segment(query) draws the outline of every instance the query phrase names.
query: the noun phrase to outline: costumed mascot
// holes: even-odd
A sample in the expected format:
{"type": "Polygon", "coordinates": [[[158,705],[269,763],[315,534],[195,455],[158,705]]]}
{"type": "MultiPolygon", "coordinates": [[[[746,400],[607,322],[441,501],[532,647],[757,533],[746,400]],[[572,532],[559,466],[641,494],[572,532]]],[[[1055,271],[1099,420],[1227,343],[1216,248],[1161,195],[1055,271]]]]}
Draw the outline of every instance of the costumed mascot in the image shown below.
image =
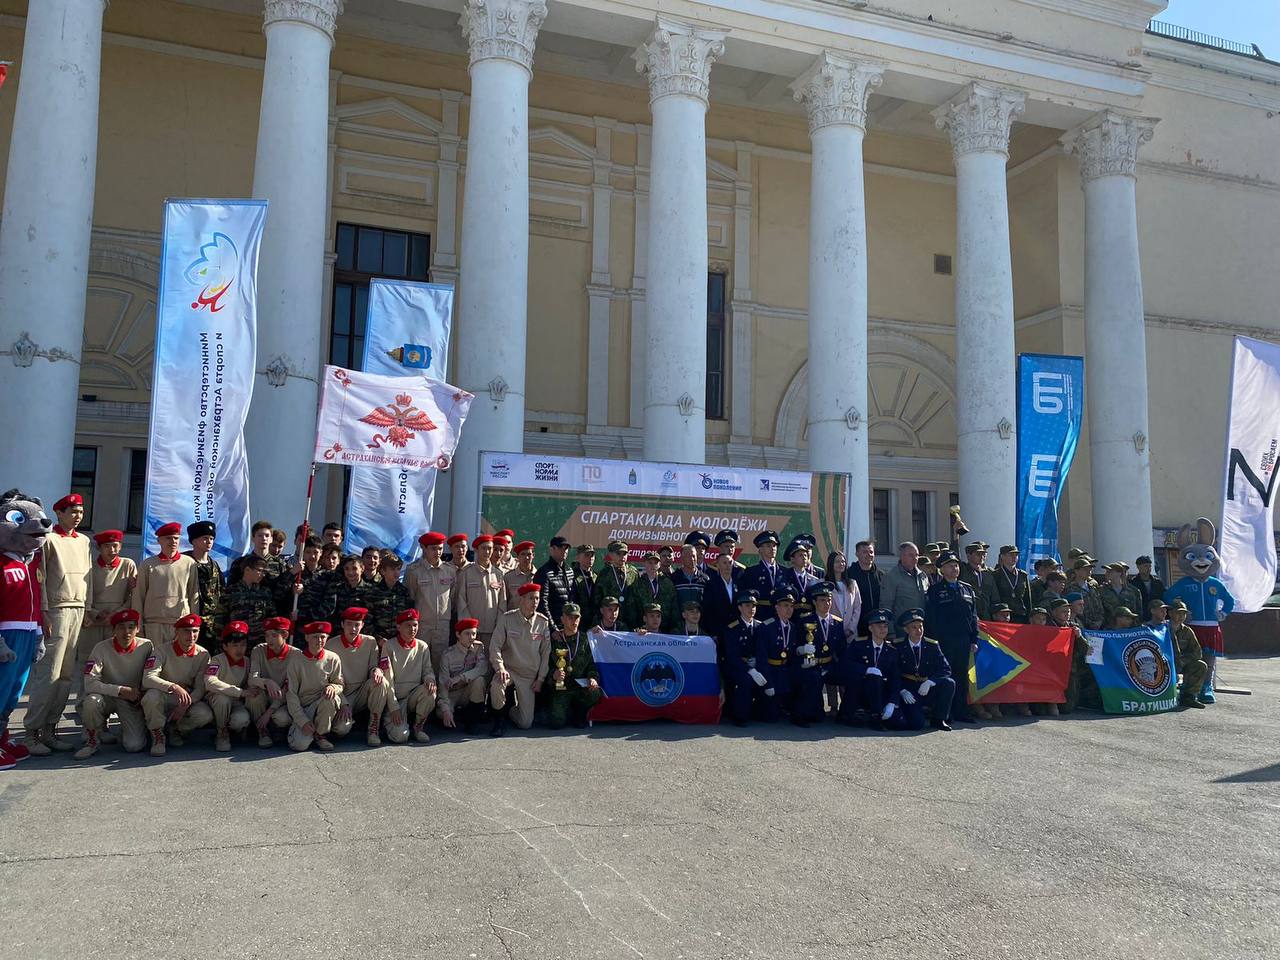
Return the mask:
{"type": "Polygon", "coordinates": [[[1208,519],[1198,518],[1198,542],[1194,542],[1191,525],[1183,524],[1177,538],[1179,568],[1185,575],[1164,592],[1166,603],[1180,598],[1188,606],[1188,622],[1200,643],[1208,670],[1198,699],[1203,703],[1215,703],[1213,688],[1216,658],[1224,655],[1223,637],[1220,624],[1233,610],[1235,601],[1225,585],[1216,575],[1221,569],[1221,559],[1215,548],[1216,528],[1208,519]]]}
{"type": "Polygon", "coordinates": [[[44,656],[45,650],[42,633],[41,586],[37,573],[39,562],[38,553],[52,524],[43,511],[40,500],[13,489],[0,495],[0,731],[0,769],[8,769],[28,755],[25,747],[9,740],[8,721],[24,689],[32,664],[44,656]]]}

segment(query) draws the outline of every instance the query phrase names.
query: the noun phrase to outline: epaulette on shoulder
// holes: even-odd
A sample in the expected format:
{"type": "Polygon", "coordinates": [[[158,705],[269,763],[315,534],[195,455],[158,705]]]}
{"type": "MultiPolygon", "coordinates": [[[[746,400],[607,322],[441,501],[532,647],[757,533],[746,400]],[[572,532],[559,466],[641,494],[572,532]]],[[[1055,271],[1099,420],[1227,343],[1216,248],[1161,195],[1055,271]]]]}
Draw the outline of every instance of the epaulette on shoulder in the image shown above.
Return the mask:
{"type": "Polygon", "coordinates": [[[923,638],[923,642],[931,644],[938,646],[938,641],[931,638],[923,638]]]}
{"type": "Polygon", "coordinates": [[[741,621],[735,620],[728,624],[728,628],[731,629],[737,627],[741,621]]]}
{"type": "Polygon", "coordinates": [[[763,621],[763,625],[766,625],[775,623],[777,618],[770,618],[770,619],[763,621]]]}
{"type": "Polygon", "coordinates": [[[836,622],[843,622],[842,618],[836,615],[831,615],[831,619],[836,622]]]}

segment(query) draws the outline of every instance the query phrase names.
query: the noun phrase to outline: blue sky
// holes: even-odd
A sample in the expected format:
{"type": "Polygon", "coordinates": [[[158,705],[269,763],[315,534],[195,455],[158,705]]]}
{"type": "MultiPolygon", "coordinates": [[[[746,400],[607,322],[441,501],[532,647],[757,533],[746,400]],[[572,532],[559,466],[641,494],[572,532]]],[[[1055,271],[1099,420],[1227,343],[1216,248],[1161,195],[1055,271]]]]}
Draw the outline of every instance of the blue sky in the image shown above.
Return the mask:
{"type": "Polygon", "coordinates": [[[1186,27],[1226,39],[1257,44],[1269,59],[1280,60],[1280,0],[1170,0],[1167,10],[1155,19],[1186,27]]]}

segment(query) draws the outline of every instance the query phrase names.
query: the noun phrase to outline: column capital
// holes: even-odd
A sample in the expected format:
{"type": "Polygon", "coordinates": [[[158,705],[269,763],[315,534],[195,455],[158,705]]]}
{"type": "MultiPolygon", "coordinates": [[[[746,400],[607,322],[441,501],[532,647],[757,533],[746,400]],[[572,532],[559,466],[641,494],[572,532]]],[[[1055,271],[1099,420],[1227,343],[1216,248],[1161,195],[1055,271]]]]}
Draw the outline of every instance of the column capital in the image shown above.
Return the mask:
{"type": "Polygon", "coordinates": [[[702,28],[683,22],[659,16],[652,37],[633,53],[637,72],[648,73],[651,104],[660,98],[671,95],[686,95],[701,101],[705,108],[709,99],[709,76],[712,64],[723,52],[727,31],[702,28]]]}
{"type": "Polygon", "coordinates": [[[1086,183],[1092,180],[1108,176],[1135,176],[1137,152],[1142,145],[1152,139],[1158,119],[1154,118],[1128,115],[1105,109],[1063,138],[1065,150],[1078,158],[1082,182],[1086,183]]]}
{"type": "Polygon", "coordinates": [[[344,0],[265,0],[264,9],[264,29],[277,22],[286,21],[298,22],[312,26],[324,33],[333,44],[337,17],[343,12],[344,0]]]}
{"type": "Polygon", "coordinates": [[[471,66],[486,59],[502,59],[516,63],[531,73],[536,39],[539,30],[546,18],[548,10],[544,0],[467,0],[460,18],[461,29],[469,47],[471,66]]]}
{"type": "Polygon", "coordinates": [[[997,153],[1007,158],[1011,125],[1014,118],[1021,114],[1025,103],[1025,93],[1011,89],[972,81],[951,100],[932,111],[937,129],[947,129],[950,136],[955,159],[970,153],[984,152],[997,153]]]}
{"type": "Polygon", "coordinates": [[[855,126],[862,130],[866,129],[866,104],[871,91],[881,84],[884,68],[882,64],[860,61],[824,50],[809,69],[790,85],[795,100],[806,105],[811,136],[825,126],[838,124],[855,126]]]}

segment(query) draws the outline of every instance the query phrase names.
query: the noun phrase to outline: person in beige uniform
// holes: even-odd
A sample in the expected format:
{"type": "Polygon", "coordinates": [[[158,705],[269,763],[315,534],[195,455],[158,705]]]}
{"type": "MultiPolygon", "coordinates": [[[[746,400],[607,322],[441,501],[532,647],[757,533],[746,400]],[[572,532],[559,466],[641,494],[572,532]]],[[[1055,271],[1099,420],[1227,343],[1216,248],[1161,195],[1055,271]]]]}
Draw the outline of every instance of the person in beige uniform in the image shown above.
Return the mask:
{"type": "Polygon", "coordinates": [[[297,752],[307,751],[313,743],[322,751],[333,751],[334,745],[328,738],[333,721],[342,705],[343,676],[340,658],[325,647],[332,629],[330,622],[316,621],[303,627],[307,648],[290,657],[287,664],[285,694],[289,712],[293,722],[288,734],[288,745],[297,752]]]}
{"type": "Polygon", "coordinates": [[[146,689],[162,683],[158,678],[159,666],[151,641],[138,636],[140,616],[136,610],[126,609],[111,616],[112,638],[100,642],[91,653],[84,669],[84,697],[80,705],[82,722],[85,728],[85,742],[75,755],[76,760],[88,760],[99,748],[99,735],[111,713],[115,713],[120,720],[122,746],[126,752],[135,753],[144,750],[147,742],[147,726],[141,704],[146,689]]]}
{"type": "Polygon", "coordinates": [[[420,634],[430,648],[433,669],[438,667],[439,659],[449,642],[449,630],[454,596],[459,574],[456,567],[442,562],[443,547],[446,541],[444,535],[436,532],[428,532],[419,539],[424,555],[406,568],[403,581],[420,615],[420,634]]]}
{"type": "Polygon", "coordinates": [[[505,610],[514,610],[518,605],[518,590],[526,584],[532,582],[536,572],[534,561],[535,542],[526,540],[517,544],[514,549],[516,564],[502,576],[506,593],[505,610]]]}
{"type": "Polygon", "coordinates": [[[491,562],[499,572],[500,575],[504,575],[511,570],[515,569],[516,563],[512,550],[514,533],[508,530],[501,530],[493,535],[494,553],[491,562]]]}
{"type": "Polygon", "coordinates": [[[274,745],[270,729],[285,730],[292,725],[285,694],[288,661],[302,653],[287,643],[293,625],[288,618],[278,616],[264,620],[264,642],[254,647],[250,655],[249,681],[250,693],[246,700],[246,706],[257,729],[259,747],[267,748],[274,745]]]}
{"type": "Polygon", "coordinates": [[[479,623],[480,641],[487,647],[499,616],[507,609],[505,584],[503,575],[492,562],[493,538],[487,535],[477,536],[473,544],[476,559],[463,570],[457,594],[456,616],[463,619],[476,619],[479,623]]]}
{"type": "Polygon", "coordinates": [[[246,621],[229,622],[220,634],[221,652],[211,658],[205,672],[205,698],[212,712],[215,729],[215,750],[225,752],[231,749],[230,733],[244,731],[252,720],[246,703],[251,691],[248,685],[249,675],[249,663],[246,652],[249,635],[249,627],[246,621]]]}
{"type": "Polygon", "coordinates": [[[182,529],[178,523],[168,523],[156,530],[161,552],[144,560],[139,570],[136,593],[136,604],[142,615],[143,631],[157,646],[173,641],[176,621],[196,611],[199,604],[198,574],[195,561],[179,552],[182,529]]]}
{"type": "Polygon", "coordinates": [[[163,684],[154,685],[143,696],[142,707],[152,738],[151,756],[164,756],[167,742],[177,747],[184,745],[184,736],[194,730],[210,725],[213,721],[212,709],[205,699],[206,669],[210,661],[209,652],[197,644],[203,621],[198,614],[189,614],[176,621],[174,641],[156,646],[154,651],[159,663],[158,678],[163,684]]]}
{"type": "Polygon", "coordinates": [[[123,532],[119,530],[103,530],[92,538],[97,546],[97,557],[90,572],[93,603],[86,610],[77,649],[77,665],[82,675],[84,663],[95,646],[112,635],[109,621],[112,614],[121,610],[133,608],[133,596],[136,585],[138,570],[136,563],[130,558],[121,556],[123,532]]]}
{"type": "Polygon", "coordinates": [[[468,535],[457,533],[447,538],[447,543],[450,554],[449,562],[459,574],[464,567],[470,562],[467,555],[470,549],[468,535]]]}
{"type": "Polygon", "coordinates": [[[489,668],[487,644],[479,642],[479,621],[473,618],[462,618],[455,625],[456,642],[444,652],[437,679],[437,708],[443,725],[448,728],[456,728],[459,718],[467,735],[473,733],[483,714],[489,668]]]}
{"type": "Polygon", "coordinates": [[[368,709],[367,742],[369,746],[380,746],[379,721],[388,700],[388,678],[380,663],[381,657],[378,639],[363,633],[369,610],[362,607],[348,607],[340,613],[342,627],[339,641],[330,648],[340,659],[343,679],[342,704],[332,724],[332,733],[339,737],[345,736],[354,725],[354,712],[368,709]]]}
{"type": "Polygon", "coordinates": [[[86,610],[94,605],[91,571],[93,564],[88,538],[76,531],[84,516],[83,501],[79,494],[68,494],[53,505],[58,522],[44,539],[37,575],[42,584],[42,614],[46,655],[31,666],[27,689],[29,704],[24,720],[26,748],[32,756],[47,756],[53,751],[73,751],[74,745],[56,738],[56,728],[71,692],[77,645],[86,610]]]}
{"type": "Polygon", "coordinates": [[[410,733],[408,718],[412,717],[412,731],[415,741],[425,744],[430,739],[424,727],[437,701],[437,687],[428,646],[418,639],[419,614],[415,608],[400,612],[396,617],[397,637],[385,645],[384,653],[391,681],[391,688],[387,703],[387,736],[394,743],[406,743],[410,733]]]}
{"type": "Polygon", "coordinates": [[[541,587],[531,582],[518,589],[518,608],[504,613],[498,622],[489,645],[489,655],[494,674],[490,687],[490,701],[496,715],[490,736],[502,736],[505,732],[507,716],[508,688],[515,688],[515,701],[511,709],[512,719],[518,728],[527,729],[532,725],[535,695],[540,691],[547,672],[550,646],[550,624],[546,616],[537,611],[541,587]]]}

